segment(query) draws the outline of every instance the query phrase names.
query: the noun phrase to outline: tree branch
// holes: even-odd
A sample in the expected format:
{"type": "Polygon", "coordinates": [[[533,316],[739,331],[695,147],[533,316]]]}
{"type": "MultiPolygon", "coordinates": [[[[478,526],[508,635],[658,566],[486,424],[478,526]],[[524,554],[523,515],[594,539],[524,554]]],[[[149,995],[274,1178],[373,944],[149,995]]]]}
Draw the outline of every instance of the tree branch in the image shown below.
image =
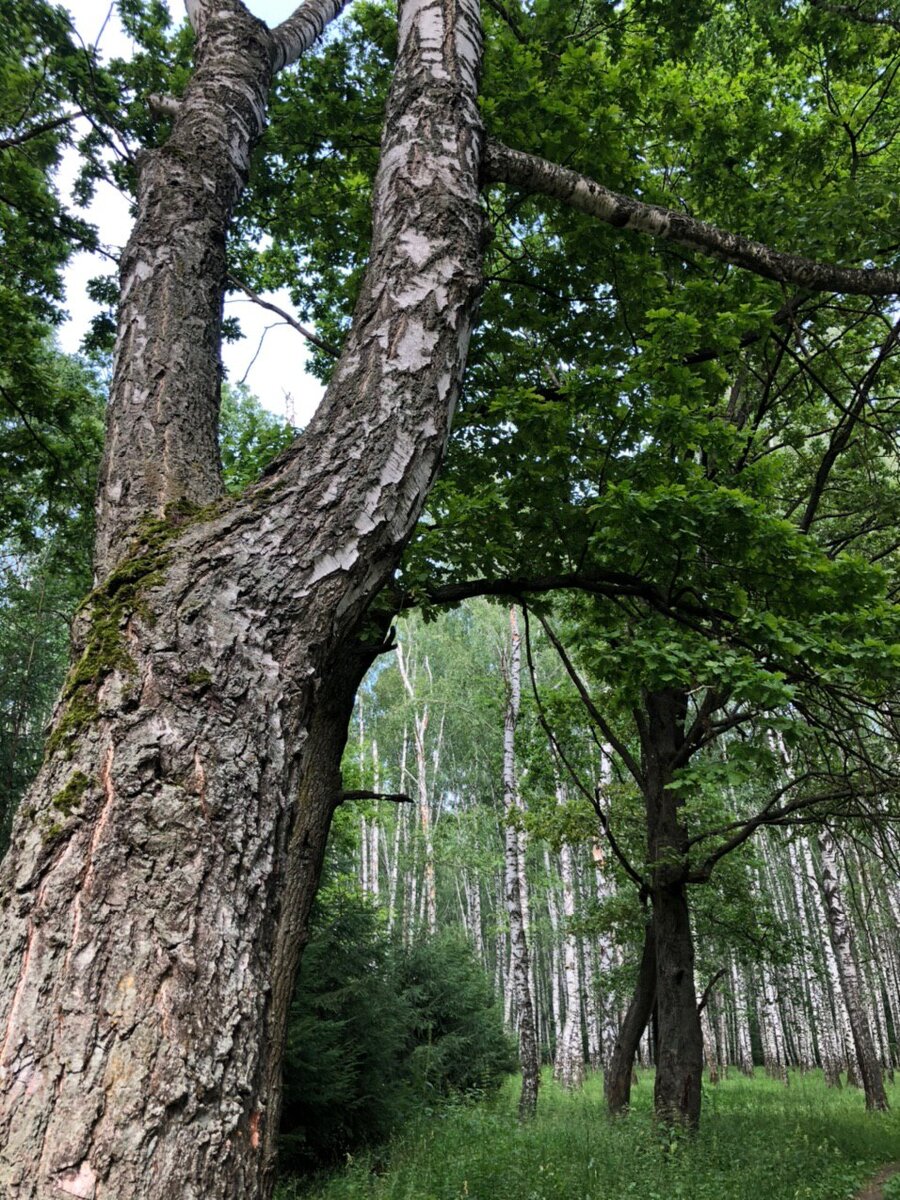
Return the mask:
{"type": "Polygon", "coordinates": [[[572,170],[489,139],[485,151],[484,174],[489,181],[505,183],[554,198],[617,228],[629,229],[674,242],[751,271],[761,276],[808,290],[867,295],[900,295],[900,272],[884,268],[864,269],[835,266],[798,255],[777,251],[766,245],[719,228],[678,212],[623,196],[572,170]]]}
{"type": "MultiPolygon", "coordinates": [[[[580,590],[590,594],[609,597],[632,596],[642,599],[659,612],[679,620],[697,630],[696,620],[734,622],[734,616],[724,610],[709,608],[680,600],[669,601],[658,587],[630,574],[601,568],[526,578],[478,579],[425,587],[427,600],[435,604],[452,604],[479,596],[504,596],[516,599],[526,594],[537,594],[558,590],[580,590]]],[[[394,596],[399,612],[420,602],[414,595],[404,593],[394,596]]]]}
{"type": "Polygon", "coordinates": [[[363,789],[340,791],[338,799],[338,804],[354,800],[382,800],[397,803],[406,803],[411,804],[415,803],[413,799],[404,793],[386,793],[363,789]]]}
{"type": "Polygon", "coordinates": [[[862,11],[860,7],[855,7],[847,5],[824,3],[823,0],[809,0],[811,6],[831,15],[838,16],[860,23],[876,26],[884,26],[900,31],[900,20],[877,13],[869,14],[862,11]]]}
{"type": "Polygon", "coordinates": [[[50,132],[79,118],[85,114],[79,110],[41,123],[19,133],[0,139],[0,150],[7,149],[19,146],[45,133],[50,132]]]}
{"type": "Polygon", "coordinates": [[[329,23],[337,17],[345,6],[347,0],[306,0],[284,21],[272,31],[275,48],[274,71],[278,71],[294,63],[317,40],[329,23]]]}
{"type": "Polygon", "coordinates": [[[735,834],[710,853],[700,866],[688,872],[685,878],[686,883],[703,883],[707,882],[716,863],[748,840],[761,827],[786,823],[796,813],[832,801],[846,801],[854,796],[852,791],[839,789],[832,792],[810,797],[796,799],[776,809],[767,806],[762,812],[744,822],[735,834]]]}
{"type": "Polygon", "coordinates": [[[283,309],[269,301],[265,300],[234,275],[229,273],[227,280],[229,286],[244,293],[249,299],[259,306],[279,316],[290,326],[298,332],[308,341],[334,358],[339,356],[339,350],[330,343],[321,338],[303,325],[283,309]]]}
{"type": "Polygon", "coordinates": [[[547,636],[557,653],[566,671],[577,690],[587,711],[607,741],[619,755],[622,761],[639,786],[643,786],[644,781],[640,766],[622,741],[615,734],[593,701],[584,683],[565,650],[549,623],[539,612],[538,618],[547,636]]]}
{"type": "Polygon", "coordinates": [[[697,1009],[698,1016],[701,1014],[708,1004],[712,992],[715,986],[727,973],[725,967],[717,971],[708,982],[698,1002],[697,1009]]]}

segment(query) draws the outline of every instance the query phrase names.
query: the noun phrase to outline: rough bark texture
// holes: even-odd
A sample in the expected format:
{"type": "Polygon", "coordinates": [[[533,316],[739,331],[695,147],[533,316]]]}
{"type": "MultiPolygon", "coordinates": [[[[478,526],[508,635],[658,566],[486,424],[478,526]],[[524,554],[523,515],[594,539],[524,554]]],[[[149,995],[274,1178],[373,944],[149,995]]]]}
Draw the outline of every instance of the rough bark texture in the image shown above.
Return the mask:
{"type": "Polygon", "coordinates": [[[747,269],[759,275],[809,290],[871,295],[894,295],[900,293],[900,273],[887,269],[864,269],[835,266],[796,255],[777,251],[766,245],[708,224],[680,212],[649,204],[613,192],[597,182],[570,169],[490,140],[486,151],[485,170],[488,178],[557,199],[576,209],[618,228],[628,229],[665,239],[747,269]]]}
{"type": "MultiPolygon", "coordinates": [[[[233,209],[247,181],[252,150],[266,125],[267,98],[278,56],[278,38],[238,0],[196,1],[190,16],[198,32],[195,71],[183,97],[175,103],[172,133],[164,146],[138,156],[137,219],[121,259],[118,328],[97,510],[96,579],[102,579],[129,551],[130,539],[148,515],[162,516],[166,505],[181,501],[202,507],[222,496],[217,438],[220,377],[220,332],[226,269],[224,244],[233,209]]],[[[346,0],[313,0],[295,14],[294,58],[303,53],[346,0]]]]}
{"type": "Polygon", "coordinates": [[[687,832],[681,819],[682,799],[668,787],[673,768],[684,745],[685,695],[672,688],[645,696],[646,717],[642,732],[642,751],[651,881],[650,891],[656,939],[657,983],[656,998],[658,1029],[655,1111],[659,1120],[695,1127],[700,1115],[703,1042],[694,983],[694,952],[686,885],[687,832]]]}
{"type": "MultiPolygon", "coordinates": [[[[206,382],[212,354],[146,365],[167,384],[155,408],[150,381],[137,374],[113,405],[98,565],[117,564],[77,619],[75,660],[56,717],[46,762],[21,809],[2,874],[0,1008],[0,1192],[24,1200],[72,1195],[93,1200],[246,1200],[267,1194],[276,1073],[264,1045],[282,1027],[274,1006],[288,993],[293,913],[278,908],[290,872],[299,903],[316,872],[333,789],[329,763],[313,761],[325,706],[340,708],[351,636],[397,560],[440,461],[462,372],[481,279],[482,218],[477,197],[482,134],[476,100],[481,36],[475,0],[406,0],[401,6],[398,57],[375,188],[372,253],[348,342],[319,412],[303,436],[240,501],[186,517],[186,505],[151,523],[145,517],[171,498],[207,499],[217,481],[155,486],[148,463],[193,427],[185,408],[200,402],[198,445],[206,446],[214,426],[206,382]],[[126,440],[127,408],[146,408],[126,440]],[[168,418],[169,385],[181,398],[168,418]]],[[[118,373],[128,375],[144,344],[161,348],[196,302],[194,275],[172,271],[169,289],[144,309],[146,328],[135,319],[132,290],[150,281],[136,263],[162,264],[173,228],[162,221],[153,246],[145,223],[127,253],[118,373]]],[[[206,162],[209,140],[233,171],[228,122],[254,119],[255,98],[243,118],[198,126],[193,154],[206,162]]],[[[203,14],[201,54],[240,7],[225,0],[203,14]]],[[[206,249],[216,270],[218,216],[211,225],[206,249]]],[[[156,191],[158,206],[181,203],[168,188],[156,191]]],[[[180,446],[171,463],[187,462],[180,446]]]]}
{"type": "Polygon", "coordinates": [[[854,951],[851,927],[847,919],[841,895],[835,846],[830,833],[823,827],[818,839],[822,871],[822,891],[829,931],[849,1020],[867,1107],[871,1110],[885,1110],[889,1107],[884,1087],[882,1072],[861,991],[854,951]]]}
{"type": "Polygon", "coordinates": [[[604,1075],[604,1089],[606,1101],[611,1115],[622,1112],[629,1107],[634,1061],[654,1006],[656,995],[656,947],[652,919],[645,926],[643,950],[635,989],[624,1018],[604,1075]]]}
{"type": "Polygon", "coordinates": [[[506,665],[507,697],[504,725],[503,782],[505,825],[505,897],[510,930],[510,971],[512,990],[518,1018],[522,1086],[519,1105],[519,1117],[524,1120],[533,1117],[536,1111],[540,1062],[530,980],[529,956],[520,886],[519,839],[515,823],[517,808],[517,791],[515,767],[515,732],[519,716],[521,653],[520,638],[515,609],[510,609],[511,636],[509,657],[506,665]]]}

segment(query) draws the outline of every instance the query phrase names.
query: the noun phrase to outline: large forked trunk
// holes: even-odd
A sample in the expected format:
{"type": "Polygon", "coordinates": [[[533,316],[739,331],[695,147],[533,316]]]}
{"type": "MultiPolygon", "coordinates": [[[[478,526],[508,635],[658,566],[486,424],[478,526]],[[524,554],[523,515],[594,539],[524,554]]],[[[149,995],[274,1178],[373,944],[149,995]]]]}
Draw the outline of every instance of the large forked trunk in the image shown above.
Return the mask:
{"type": "Polygon", "coordinates": [[[375,190],[372,252],[350,335],[323,404],[302,438],[236,503],[219,502],[216,466],[190,464],[214,444],[213,348],[197,345],[217,323],[223,284],[221,250],[230,204],[208,171],[234,172],[239,193],[243,155],[260,129],[270,73],[286,59],[284,42],[249,17],[238,0],[191,1],[199,30],[197,86],[214,89],[195,112],[189,92],[175,124],[185,137],[142,168],[138,224],[124,256],[122,309],[96,560],[101,582],[77,620],[76,651],[41,772],[20,811],[2,877],[0,1003],[0,1192],[24,1200],[70,1195],[95,1200],[255,1200],[270,1193],[283,1017],[338,785],[336,766],[355,684],[374,650],[364,613],[397,562],[443,453],[481,283],[482,223],[477,189],[482,135],[475,97],[481,43],[476,0],[402,0],[398,54],[375,190]],[[201,320],[185,344],[179,330],[196,312],[201,320]],[[189,230],[165,216],[171,204],[191,223],[189,230]],[[203,253],[216,283],[205,289],[203,253]]]}
{"type": "Polygon", "coordinates": [[[652,919],[645,924],[643,950],[634,991],[616,1040],[604,1077],[604,1092],[609,1111],[613,1115],[625,1111],[630,1103],[632,1072],[642,1036],[650,1019],[656,997],[656,945],[652,919]]]}

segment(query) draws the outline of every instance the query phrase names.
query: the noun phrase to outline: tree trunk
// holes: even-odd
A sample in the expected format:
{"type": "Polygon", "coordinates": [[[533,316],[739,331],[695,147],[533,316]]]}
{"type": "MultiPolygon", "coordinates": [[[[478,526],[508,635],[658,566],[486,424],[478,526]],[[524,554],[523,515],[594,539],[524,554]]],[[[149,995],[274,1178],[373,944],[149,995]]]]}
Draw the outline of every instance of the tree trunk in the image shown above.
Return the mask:
{"type": "Polygon", "coordinates": [[[703,1056],[703,1042],[694,983],[694,953],[686,891],[683,885],[654,887],[652,897],[657,946],[657,1002],[659,1029],[655,1091],[655,1109],[658,1118],[665,1122],[695,1127],[699,1123],[703,1056]]]}
{"type": "Polygon", "coordinates": [[[882,1072],[863,1001],[854,954],[852,933],[841,898],[835,847],[830,832],[823,828],[818,838],[822,870],[822,891],[831,940],[849,1018],[856,1055],[865,1095],[867,1110],[885,1110],[889,1107],[884,1087],[882,1072]]]}
{"type": "Polygon", "coordinates": [[[749,1077],[753,1075],[753,1060],[749,1021],[747,990],[746,981],[737,964],[732,959],[731,974],[733,994],[738,1066],[743,1074],[749,1077]]]}
{"type": "Polygon", "coordinates": [[[75,624],[76,657],[58,708],[44,766],[21,809],[2,873],[0,997],[0,1191],[27,1200],[73,1195],[92,1200],[253,1200],[271,1191],[270,1150],[277,1120],[277,1055],[298,927],[302,930],[330,813],[333,781],[316,751],[342,690],[353,631],[398,560],[443,453],[481,282],[482,219],[478,191],[482,136],[476,98],[481,36],[475,0],[404,0],[400,8],[398,56],[375,187],[372,252],[348,340],[322,405],[304,434],[239,501],[197,512],[219,489],[216,469],[190,463],[214,444],[214,353],[204,342],[218,326],[228,205],[221,177],[235,177],[233,204],[281,48],[236,0],[193,1],[199,24],[198,67],[167,146],[145,159],[141,172],[138,222],[123,258],[123,293],[96,559],[102,582],[75,624]]]}
{"type": "Polygon", "coordinates": [[[681,816],[683,800],[668,787],[674,765],[683,746],[687,698],[681,690],[670,688],[645,695],[645,720],[641,734],[648,836],[648,860],[652,867],[650,892],[656,937],[658,1038],[655,1089],[655,1112],[660,1121],[694,1127],[699,1123],[703,1057],[703,1041],[694,983],[694,951],[685,878],[686,870],[687,834],[681,816]]]}
{"type": "Polygon", "coordinates": [[[503,775],[505,829],[505,879],[506,901],[510,930],[510,976],[518,1019],[522,1086],[519,1105],[519,1119],[530,1119],[536,1112],[540,1063],[530,981],[529,958],[520,888],[519,839],[515,823],[518,808],[516,795],[515,760],[515,731],[518,720],[520,699],[520,639],[515,609],[510,609],[511,638],[509,658],[506,665],[507,697],[504,726],[503,775]]]}
{"type": "MultiPolygon", "coordinates": [[[[578,947],[575,935],[571,928],[575,913],[575,879],[572,847],[564,842],[560,850],[564,926],[563,937],[563,971],[565,990],[565,1014],[561,1037],[554,1064],[554,1074],[565,1089],[576,1089],[582,1086],[584,1079],[584,1055],[582,1042],[581,1003],[578,969],[578,947]]],[[[565,791],[560,784],[557,788],[557,800],[560,805],[565,803],[565,791]]]]}
{"type": "Polygon", "coordinates": [[[657,972],[655,935],[652,919],[645,924],[643,948],[636,985],[604,1073],[604,1089],[607,1105],[611,1114],[617,1114],[626,1110],[629,1106],[633,1067],[642,1036],[650,1018],[655,1001],[657,972]]]}
{"type": "Polygon", "coordinates": [[[417,802],[424,855],[424,874],[422,898],[424,902],[428,931],[431,936],[435,935],[437,926],[436,905],[436,889],[431,809],[429,796],[427,760],[425,740],[430,718],[427,702],[420,713],[416,707],[416,697],[414,681],[409,672],[409,665],[405,658],[402,645],[398,643],[396,647],[397,662],[403,684],[413,706],[413,727],[416,758],[416,780],[417,802]]]}

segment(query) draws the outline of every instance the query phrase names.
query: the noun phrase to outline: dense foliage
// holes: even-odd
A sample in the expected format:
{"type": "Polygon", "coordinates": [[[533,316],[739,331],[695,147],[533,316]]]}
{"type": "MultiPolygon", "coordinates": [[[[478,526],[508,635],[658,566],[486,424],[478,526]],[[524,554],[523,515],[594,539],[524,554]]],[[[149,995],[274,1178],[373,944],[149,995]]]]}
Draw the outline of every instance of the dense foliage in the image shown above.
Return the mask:
{"type": "Polygon", "coordinates": [[[282,1161],[288,1171],[332,1160],[385,1140],[403,1121],[448,1102],[491,1095],[516,1063],[490,984],[468,945],[455,934],[407,945],[389,939],[377,910],[342,880],[323,887],[317,899],[314,929],[305,954],[291,1011],[285,1067],[285,1103],[282,1121],[282,1161]]]}

